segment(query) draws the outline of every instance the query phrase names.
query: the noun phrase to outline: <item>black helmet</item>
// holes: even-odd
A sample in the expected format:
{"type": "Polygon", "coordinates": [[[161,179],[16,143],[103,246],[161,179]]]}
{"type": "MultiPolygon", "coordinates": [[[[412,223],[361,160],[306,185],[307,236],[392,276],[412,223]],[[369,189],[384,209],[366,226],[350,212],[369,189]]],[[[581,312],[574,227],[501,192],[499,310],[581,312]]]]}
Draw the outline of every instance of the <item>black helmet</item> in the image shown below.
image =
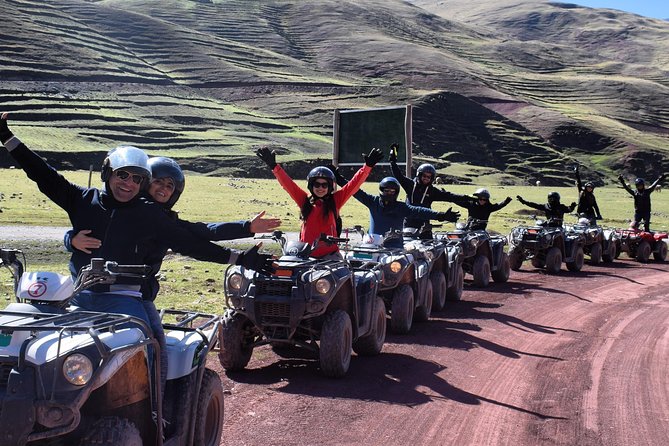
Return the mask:
{"type": "Polygon", "coordinates": [[[636,178],[634,183],[635,183],[636,186],[643,185],[645,186],[645,182],[643,178],[636,178]]]}
{"type": "Polygon", "coordinates": [[[144,151],[138,148],[131,146],[119,146],[109,151],[106,158],[104,159],[101,171],[101,179],[106,183],[109,179],[115,170],[122,169],[134,174],[142,175],[146,180],[142,182],[143,188],[147,185],[151,178],[151,172],[148,166],[148,157],[144,151]]]}
{"type": "Polygon", "coordinates": [[[401,186],[399,182],[396,178],[392,177],[386,177],[381,180],[379,184],[380,196],[383,198],[391,198],[394,202],[398,198],[401,186]],[[394,189],[394,194],[390,196],[383,193],[384,189],[394,189]]]}
{"type": "Polygon", "coordinates": [[[561,198],[559,193],[555,191],[553,191],[549,193],[547,197],[549,203],[559,203],[561,198]]]}
{"type": "Polygon", "coordinates": [[[323,166],[318,166],[310,171],[307,176],[308,186],[309,191],[313,193],[313,184],[316,179],[325,179],[329,184],[328,188],[328,192],[331,193],[334,189],[335,176],[333,172],[328,168],[323,166]]]}
{"type": "Polygon", "coordinates": [[[480,198],[485,198],[483,199],[489,200],[490,198],[490,194],[488,190],[484,188],[478,188],[473,195],[474,196],[480,198]]]}
{"type": "Polygon", "coordinates": [[[594,186],[595,187],[593,182],[589,181],[585,183],[584,187],[586,188],[590,187],[588,188],[593,188],[594,190],[594,186]]]}
{"type": "Polygon", "coordinates": [[[416,178],[419,180],[423,173],[427,173],[431,175],[431,180],[430,184],[435,181],[436,175],[436,170],[434,166],[426,163],[419,166],[417,170],[416,178]]]}
{"type": "Polygon", "coordinates": [[[151,170],[152,179],[167,178],[171,178],[174,182],[175,189],[169,200],[165,203],[165,207],[170,208],[177,202],[185,187],[185,178],[182,170],[177,162],[170,158],[164,157],[153,157],[148,160],[148,164],[151,170]]]}

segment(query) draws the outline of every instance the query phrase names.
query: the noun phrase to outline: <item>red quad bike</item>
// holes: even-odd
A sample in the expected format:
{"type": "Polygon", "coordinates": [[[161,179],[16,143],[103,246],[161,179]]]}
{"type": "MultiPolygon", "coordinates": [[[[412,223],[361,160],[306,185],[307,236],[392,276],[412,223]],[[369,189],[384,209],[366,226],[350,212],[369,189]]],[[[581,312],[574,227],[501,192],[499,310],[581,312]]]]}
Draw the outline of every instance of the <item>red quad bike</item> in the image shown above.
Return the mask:
{"type": "Polygon", "coordinates": [[[666,241],[669,237],[666,232],[648,232],[637,229],[617,229],[619,247],[617,253],[626,252],[629,258],[634,258],[638,261],[644,263],[648,262],[652,253],[655,260],[663,263],[666,259],[668,250],[666,241]]]}

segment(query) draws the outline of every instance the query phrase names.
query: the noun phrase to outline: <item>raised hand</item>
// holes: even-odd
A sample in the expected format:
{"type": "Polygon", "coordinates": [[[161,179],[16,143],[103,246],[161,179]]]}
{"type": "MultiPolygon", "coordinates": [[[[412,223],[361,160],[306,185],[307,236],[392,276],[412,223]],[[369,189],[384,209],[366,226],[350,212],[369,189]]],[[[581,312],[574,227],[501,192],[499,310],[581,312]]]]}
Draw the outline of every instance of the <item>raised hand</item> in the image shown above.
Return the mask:
{"type": "Polygon", "coordinates": [[[391,162],[397,162],[398,150],[399,146],[395,143],[390,146],[390,150],[388,158],[390,163],[391,162]]]}
{"type": "Polygon", "coordinates": [[[4,112],[0,118],[0,140],[3,144],[14,136],[8,127],[8,123],[7,123],[9,115],[7,112],[4,112]]]}
{"type": "Polygon", "coordinates": [[[250,220],[250,232],[255,234],[256,233],[266,233],[271,232],[280,226],[282,220],[275,218],[263,218],[265,214],[265,211],[262,211],[250,220]]]}
{"type": "Polygon", "coordinates": [[[256,155],[266,163],[270,169],[274,169],[277,165],[276,160],[276,152],[271,150],[266,147],[262,147],[256,151],[256,155]]]}
{"type": "Polygon", "coordinates": [[[101,240],[93,237],[87,236],[93,231],[89,230],[80,230],[71,240],[72,247],[87,254],[92,254],[91,250],[101,248],[101,240]]]}
{"type": "Polygon", "coordinates": [[[452,207],[448,207],[450,208],[445,212],[440,212],[438,217],[437,220],[440,221],[448,221],[453,222],[457,221],[460,217],[460,212],[458,211],[452,211],[452,207]]]}
{"type": "Polygon", "coordinates": [[[369,153],[370,154],[364,155],[363,153],[363,157],[367,166],[372,167],[376,164],[383,159],[384,156],[381,150],[377,148],[373,148],[369,153]]]}

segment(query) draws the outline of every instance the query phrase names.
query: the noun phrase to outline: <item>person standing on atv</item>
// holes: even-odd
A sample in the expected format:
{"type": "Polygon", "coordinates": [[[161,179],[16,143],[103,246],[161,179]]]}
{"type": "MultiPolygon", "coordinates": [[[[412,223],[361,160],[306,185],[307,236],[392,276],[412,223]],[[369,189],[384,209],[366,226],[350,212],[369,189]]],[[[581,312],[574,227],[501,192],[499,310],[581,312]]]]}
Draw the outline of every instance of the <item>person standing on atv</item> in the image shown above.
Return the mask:
{"type": "Polygon", "coordinates": [[[625,181],[623,176],[619,174],[618,178],[624,188],[634,199],[634,218],[630,226],[632,229],[638,229],[642,220],[644,223],[644,230],[649,233],[650,229],[651,203],[650,195],[664,180],[667,175],[663,174],[652,183],[650,187],[646,188],[644,178],[635,178],[635,184],[636,190],[632,190],[625,181]]]}
{"type": "Polygon", "coordinates": [[[544,212],[547,220],[546,226],[551,227],[562,227],[564,214],[572,212],[576,208],[577,204],[576,202],[572,202],[569,207],[560,203],[561,196],[558,192],[553,191],[548,194],[546,204],[540,204],[524,200],[519,194],[517,197],[518,201],[524,205],[544,212]]]}
{"type": "MultiPolygon", "coordinates": [[[[337,237],[339,234],[337,222],[340,210],[350,198],[361,186],[367,178],[373,166],[383,159],[383,154],[379,149],[373,148],[368,155],[363,155],[365,163],[355,174],[352,181],[346,186],[334,191],[335,175],[329,168],[322,166],[312,169],[307,176],[309,194],[302,190],[288,175],[276,161],[276,152],[264,147],[257,150],[256,154],[267,164],[280,184],[300,208],[300,218],[302,222],[299,240],[311,244],[318,241],[323,234],[337,237]]],[[[339,248],[336,244],[319,243],[311,253],[311,257],[341,259],[339,248]]]]}
{"type": "Polygon", "coordinates": [[[601,220],[602,218],[594,193],[594,186],[593,182],[589,181],[584,184],[582,184],[579,172],[579,166],[577,165],[574,169],[577,188],[579,192],[579,198],[577,208],[577,214],[580,216],[588,219],[590,225],[596,225],[596,220],[601,220]]]}
{"type": "Polygon", "coordinates": [[[507,197],[503,202],[494,204],[490,202],[490,192],[484,188],[479,188],[473,193],[473,197],[455,194],[450,194],[452,198],[445,200],[467,209],[468,213],[467,228],[473,230],[486,230],[488,221],[491,214],[505,207],[512,201],[511,197],[507,197]]]}
{"type": "MultiPolygon", "coordinates": [[[[163,255],[161,246],[168,246],[178,252],[206,261],[241,264],[251,269],[272,270],[271,255],[259,254],[256,246],[244,252],[234,251],[203,240],[177,225],[160,207],[141,199],[141,190],[148,185],[151,175],[146,154],[140,149],[129,146],[122,146],[112,150],[104,160],[101,177],[105,184],[103,189],[81,187],[70,182],[18,139],[9,129],[7,123],[8,114],[4,113],[0,119],[0,140],[11,156],[46,196],[67,212],[74,230],[90,229],[92,236],[101,240],[101,247],[95,251],[95,255],[78,250],[73,252],[70,261],[70,271],[77,272],[89,264],[93,256],[127,265],[152,265],[163,255]]],[[[113,285],[97,285],[76,295],[72,303],[85,310],[126,314],[136,317],[151,325],[142,302],[143,295],[142,278],[134,282],[118,282],[113,285]]]]}
{"type": "MultiPolygon", "coordinates": [[[[397,154],[398,144],[393,144],[390,149],[389,160],[391,168],[392,176],[396,178],[407,195],[405,202],[409,205],[430,208],[435,201],[451,201],[457,196],[433,186],[436,178],[436,170],[434,166],[430,164],[423,164],[418,167],[415,178],[413,180],[405,176],[402,172],[397,163],[397,154]]],[[[429,223],[429,219],[422,219],[409,217],[404,220],[404,227],[420,229],[429,223]]],[[[432,230],[425,230],[420,234],[421,238],[428,239],[432,238],[432,230]]]]}
{"type": "MultiPolygon", "coordinates": [[[[185,188],[185,178],[182,170],[178,163],[171,158],[163,157],[153,157],[148,160],[148,164],[151,171],[151,180],[148,187],[147,198],[162,206],[165,212],[180,225],[202,239],[213,241],[230,240],[238,238],[252,237],[257,233],[269,232],[277,228],[280,224],[280,220],[263,218],[264,212],[259,213],[251,221],[246,221],[215,223],[194,223],[178,218],[178,213],[172,210],[185,188]]],[[[162,254],[157,262],[151,266],[154,273],[144,281],[142,293],[143,297],[142,301],[155,337],[159,343],[161,355],[161,390],[164,391],[168,367],[168,360],[165,335],[161,319],[154,302],[159,290],[159,284],[156,274],[161,268],[162,258],[167,252],[168,247],[163,247],[162,254]]],[[[86,229],[76,233],[72,229],[65,234],[64,242],[66,249],[71,252],[76,249],[92,255],[92,250],[99,249],[102,243],[100,239],[89,236],[91,230],[86,229]]]]}
{"type": "MultiPolygon", "coordinates": [[[[402,230],[404,218],[415,218],[425,220],[436,219],[434,220],[455,222],[460,216],[459,212],[453,212],[450,208],[445,212],[438,212],[428,208],[413,206],[406,203],[397,201],[401,186],[398,180],[393,177],[385,177],[379,184],[379,196],[374,196],[359,189],[353,196],[368,208],[370,213],[370,222],[369,233],[377,235],[383,238],[388,232],[402,230]]],[[[384,246],[402,248],[404,239],[400,236],[385,240],[384,246]]],[[[338,185],[345,187],[348,182],[336,169],[335,173],[338,185]]]]}

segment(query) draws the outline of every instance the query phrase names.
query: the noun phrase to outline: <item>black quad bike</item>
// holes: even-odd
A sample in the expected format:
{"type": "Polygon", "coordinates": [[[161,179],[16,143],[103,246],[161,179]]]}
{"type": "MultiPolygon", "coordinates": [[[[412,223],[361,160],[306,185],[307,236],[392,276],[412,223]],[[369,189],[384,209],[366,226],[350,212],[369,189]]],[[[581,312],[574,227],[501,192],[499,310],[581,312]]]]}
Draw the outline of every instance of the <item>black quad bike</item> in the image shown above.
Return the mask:
{"type": "Polygon", "coordinates": [[[585,217],[580,217],[576,224],[564,226],[567,233],[574,233],[583,235],[584,243],[584,253],[590,257],[590,263],[596,265],[602,262],[610,263],[616,258],[617,246],[617,236],[615,232],[611,230],[607,230],[603,227],[595,224],[591,224],[590,220],[585,217]]]}
{"type": "Polygon", "coordinates": [[[433,294],[431,312],[443,311],[447,300],[460,300],[463,292],[464,272],[462,266],[462,250],[460,243],[447,240],[437,240],[433,238],[424,238],[421,232],[426,229],[430,231],[438,225],[430,225],[420,229],[406,227],[403,231],[405,243],[405,249],[412,250],[411,244],[418,244],[418,250],[424,250],[430,266],[430,278],[433,294]]]}
{"type": "Polygon", "coordinates": [[[396,333],[405,334],[410,331],[414,321],[423,322],[429,320],[432,308],[433,294],[432,283],[430,279],[430,262],[426,251],[413,246],[411,252],[403,248],[387,247],[384,243],[398,239],[403,241],[402,231],[390,231],[383,237],[371,234],[366,235],[360,225],[343,231],[359,233],[363,239],[359,245],[346,248],[346,258],[353,267],[363,270],[378,270],[382,272],[378,290],[379,295],[384,301],[390,313],[391,330],[396,333]]]}
{"type": "Polygon", "coordinates": [[[456,224],[456,230],[436,233],[435,238],[445,243],[450,243],[459,246],[462,252],[464,272],[472,275],[474,287],[488,287],[491,275],[495,282],[503,283],[508,281],[510,274],[510,267],[509,258],[504,249],[507,243],[507,237],[500,235],[492,235],[484,229],[477,229],[487,222],[475,219],[470,219],[465,223],[456,224]]]}
{"type": "MultiPolygon", "coordinates": [[[[386,325],[386,312],[383,300],[377,297],[378,285],[383,277],[380,268],[359,269],[344,260],[317,259],[309,257],[315,245],[294,241],[286,241],[281,231],[275,231],[270,237],[281,244],[283,254],[275,263],[276,271],[269,276],[238,266],[230,266],[226,272],[225,287],[226,302],[229,309],[225,314],[221,330],[222,345],[219,355],[222,366],[228,371],[243,370],[250,360],[254,347],[266,344],[277,346],[298,346],[318,353],[322,373],[331,377],[343,377],[349,369],[352,349],[360,355],[378,355],[385,341],[386,325]]],[[[326,236],[319,243],[342,243],[348,240],[326,236]]]]}
{"type": "Polygon", "coordinates": [[[163,318],[175,321],[164,325],[167,337],[169,373],[163,401],[159,389],[160,347],[143,321],[126,315],[75,310],[67,305],[73,295],[96,284],[113,284],[119,276],[140,278],[148,271],[146,266],[123,266],[97,258],[83,268],[74,284],[70,277],[47,272],[24,272],[25,261],[19,261],[20,250],[0,249],[0,266],[6,266],[14,276],[17,300],[0,312],[0,444],[6,446],[21,445],[201,445],[214,446],[220,443],[223,420],[223,391],[219,375],[205,367],[207,354],[217,343],[220,317],[179,311],[163,312],[163,318]]]}
{"type": "Polygon", "coordinates": [[[549,274],[557,274],[561,269],[562,262],[566,263],[568,270],[576,272],[581,270],[584,263],[584,246],[585,242],[584,235],[580,233],[569,233],[552,221],[537,220],[534,226],[519,226],[512,229],[509,237],[510,243],[509,256],[511,268],[516,271],[520,270],[522,264],[526,259],[530,259],[532,264],[536,268],[545,268],[549,274]]]}

